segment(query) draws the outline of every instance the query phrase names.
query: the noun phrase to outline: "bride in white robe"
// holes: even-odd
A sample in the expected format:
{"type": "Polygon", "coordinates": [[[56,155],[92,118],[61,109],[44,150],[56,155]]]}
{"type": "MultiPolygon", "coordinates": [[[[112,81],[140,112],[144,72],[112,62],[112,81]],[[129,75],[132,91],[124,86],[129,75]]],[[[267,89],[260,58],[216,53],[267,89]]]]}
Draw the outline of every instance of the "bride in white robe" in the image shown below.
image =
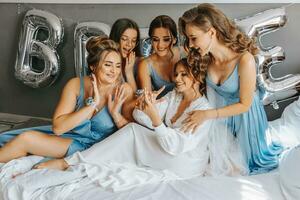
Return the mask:
{"type": "MultiPolygon", "coordinates": [[[[174,123],[171,123],[171,119],[176,112],[182,98],[176,91],[172,91],[165,96],[164,101],[157,106],[160,110],[161,116],[165,116],[165,122],[151,130],[150,129],[135,123],[131,123],[126,126],[104,141],[93,146],[87,150],[82,152],[78,152],[64,159],[70,165],[75,165],[79,163],[86,163],[98,165],[104,162],[124,163],[130,163],[142,167],[149,167],[156,170],[168,170],[183,178],[187,178],[199,175],[203,175],[207,167],[209,157],[208,138],[211,122],[204,123],[194,134],[190,133],[183,133],[180,129],[182,120],[186,117],[187,113],[196,109],[206,109],[210,108],[207,99],[204,97],[196,98],[174,123]]],[[[136,120],[141,123],[152,128],[152,124],[148,123],[149,118],[141,111],[135,110],[133,115],[136,120]]]]}

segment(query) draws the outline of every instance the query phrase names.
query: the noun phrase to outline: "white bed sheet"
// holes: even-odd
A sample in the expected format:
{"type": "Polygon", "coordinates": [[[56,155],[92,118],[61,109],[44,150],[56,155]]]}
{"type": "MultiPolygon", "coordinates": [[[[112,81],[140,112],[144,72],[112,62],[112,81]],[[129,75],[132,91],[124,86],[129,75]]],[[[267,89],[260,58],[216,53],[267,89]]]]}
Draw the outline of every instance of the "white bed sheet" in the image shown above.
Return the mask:
{"type": "Polygon", "coordinates": [[[89,184],[83,187],[78,188],[70,194],[67,200],[82,200],[86,199],[91,200],[148,200],[223,200],[285,200],[280,188],[279,177],[278,171],[265,174],[245,177],[204,177],[187,180],[180,180],[157,184],[147,185],[126,191],[114,193],[109,191],[104,190],[95,184],[89,184]]]}
{"type": "MultiPolygon", "coordinates": [[[[84,184],[80,184],[67,196],[68,188],[73,188],[68,185],[65,190],[63,186],[59,186],[48,192],[46,189],[43,196],[36,196],[38,200],[45,199],[54,200],[53,194],[58,192],[58,194],[66,192],[67,197],[65,199],[65,195],[57,195],[64,198],[60,198],[58,199],[75,200],[99,200],[160,200],[201,200],[285,200],[280,187],[280,179],[278,171],[274,171],[269,173],[252,176],[242,177],[200,177],[188,180],[182,180],[172,181],[165,183],[146,185],[125,191],[121,192],[114,192],[106,191],[99,186],[93,183],[85,184],[88,180],[82,180],[84,184]]],[[[286,108],[281,118],[270,123],[270,132],[278,137],[283,143],[284,147],[292,147],[300,143],[300,136],[299,132],[300,126],[299,120],[300,116],[300,99],[293,103],[286,108]]],[[[19,170],[15,163],[11,167],[15,170],[19,170]]],[[[28,180],[30,186],[36,180],[28,180]]],[[[28,163],[28,166],[22,166],[25,170],[30,167],[28,163]]],[[[8,177],[8,173],[3,173],[8,177]]]]}
{"type": "Polygon", "coordinates": [[[8,199],[19,200],[23,199],[46,200],[62,199],[69,200],[136,200],[217,200],[285,200],[282,192],[280,186],[279,174],[277,170],[270,173],[251,176],[227,177],[200,177],[187,180],[179,180],[162,183],[145,185],[121,192],[113,192],[105,190],[95,183],[92,183],[88,177],[76,179],[76,173],[68,173],[60,172],[44,169],[45,170],[30,171],[17,178],[19,184],[15,184],[16,179],[10,179],[7,185],[4,177],[9,177],[16,172],[27,171],[33,163],[38,162],[42,157],[26,157],[15,160],[8,163],[6,168],[2,167],[1,176],[1,183],[0,199],[8,199]],[[63,185],[59,184],[63,179],[63,185]],[[51,185],[56,187],[47,187],[51,185]],[[37,188],[43,188],[42,190],[37,188]]]}

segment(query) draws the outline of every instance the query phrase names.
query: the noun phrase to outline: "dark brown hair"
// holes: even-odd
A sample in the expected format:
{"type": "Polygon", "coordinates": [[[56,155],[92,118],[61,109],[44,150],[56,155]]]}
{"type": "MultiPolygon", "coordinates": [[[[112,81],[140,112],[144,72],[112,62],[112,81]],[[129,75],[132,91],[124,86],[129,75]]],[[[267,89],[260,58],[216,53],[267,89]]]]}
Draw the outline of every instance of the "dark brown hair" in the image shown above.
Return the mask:
{"type": "Polygon", "coordinates": [[[118,43],[120,43],[120,40],[123,33],[128,29],[133,29],[137,31],[137,39],[136,41],[137,43],[134,49],[133,50],[138,57],[141,56],[140,47],[140,32],[137,23],[130,19],[126,18],[119,18],[121,19],[117,19],[112,26],[110,33],[109,38],[118,43]]]}
{"type": "MultiPolygon", "coordinates": [[[[178,41],[178,37],[177,28],[176,24],[172,18],[166,15],[161,15],[159,16],[158,16],[151,21],[148,33],[149,37],[152,38],[154,31],[157,28],[166,28],[170,32],[172,40],[175,39],[176,41],[174,45],[177,45],[178,41]]],[[[171,41],[170,45],[170,49],[173,56],[173,53],[171,47],[173,45],[171,41]]]]}

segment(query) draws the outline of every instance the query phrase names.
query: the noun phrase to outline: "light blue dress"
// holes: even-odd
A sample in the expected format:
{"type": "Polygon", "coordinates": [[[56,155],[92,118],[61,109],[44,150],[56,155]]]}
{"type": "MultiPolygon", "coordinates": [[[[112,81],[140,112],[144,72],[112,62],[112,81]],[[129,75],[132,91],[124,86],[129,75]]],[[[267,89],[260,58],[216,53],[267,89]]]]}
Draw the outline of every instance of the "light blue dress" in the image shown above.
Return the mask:
{"type": "MultiPolygon", "coordinates": [[[[224,121],[227,125],[229,129],[238,139],[245,160],[248,165],[250,174],[255,174],[270,171],[278,166],[278,157],[283,149],[280,143],[272,142],[268,145],[266,131],[268,126],[266,114],[263,106],[260,100],[260,91],[257,90],[253,98],[252,104],[248,111],[244,113],[224,119],[224,121]]],[[[207,74],[206,80],[207,86],[212,88],[215,94],[216,107],[219,108],[234,104],[240,101],[239,94],[240,90],[239,86],[238,63],[234,69],[234,70],[225,82],[220,85],[215,84],[207,74]]]]}
{"type": "Polygon", "coordinates": [[[147,59],[147,65],[151,79],[152,89],[156,91],[160,89],[161,87],[165,86],[165,88],[158,97],[159,98],[163,97],[164,96],[169,92],[173,90],[175,86],[176,85],[172,82],[167,81],[161,78],[160,76],[155,70],[153,66],[153,63],[151,62],[147,59]]]}
{"type": "MultiPolygon", "coordinates": [[[[69,147],[66,156],[69,156],[77,151],[81,151],[86,149],[107,137],[113,133],[117,130],[117,128],[108,110],[108,106],[104,106],[99,112],[90,119],[85,120],[76,127],[70,131],[63,134],[60,137],[73,139],[73,141],[69,147]]],[[[0,134],[0,146],[3,146],[4,144],[25,131],[31,130],[40,131],[47,134],[53,135],[52,126],[48,124],[47,126],[43,126],[27,128],[15,130],[4,132],[0,134]]],[[[83,77],[80,80],[80,93],[77,98],[76,107],[77,111],[85,105],[84,100],[84,90],[83,77]]]]}

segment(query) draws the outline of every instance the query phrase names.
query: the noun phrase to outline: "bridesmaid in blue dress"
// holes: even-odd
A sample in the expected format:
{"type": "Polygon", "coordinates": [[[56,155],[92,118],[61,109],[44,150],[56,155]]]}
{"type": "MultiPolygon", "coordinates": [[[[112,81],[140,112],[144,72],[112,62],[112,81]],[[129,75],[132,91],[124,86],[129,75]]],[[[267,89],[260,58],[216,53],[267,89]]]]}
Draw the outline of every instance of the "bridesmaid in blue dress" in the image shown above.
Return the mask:
{"type": "Polygon", "coordinates": [[[13,159],[31,154],[55,158],[58,158],[73,154],[77,151],[81,151],[104,139],[113,133],[119,128],[128,123],[127,119],[131,120],[131,116],[123,116],[120,111],[123,113],[131,113],[126,106],[122,107],[123,102],[131,101],[133,92],[129,84],[121,82],[121,56],[119,52],[118,45],[113,41],[105,37],[96,36],[90,39],[86,46],[88,53],[87,61],[92,72],[92,76],[88,77],[73,78],[68,82],[64,88],[59,102],[56,108],[53,118],[53,125],[16,130],[5,132],[0,135],[0,163],[7,162],[13,159]]]}
{"type": "Polygon", "coordinates": [[[111,39],[119,44],[119,48],[122,58],[122,74],[125,81],[132,87],[133,91],[137,91],[137,84],[136,82],[138,65],[141,56],[140,49],[140,32],[137,23],[130,19],[126,18],[120,18],[115,21],[112,26],[109,37],[111,39]]]}
{"type": "Polygon", "coordinates": [[[156,91],[165,86],[164,90],[159,97],[159,98],[163,96],[173,89],[175,85],[172,81],[172,74],[174,65],[180,58],[180,53],[179,49],[174,47],[178,42],[177,33],[177,28],[176,24],[173,19],[168,16],[164,15],[160,15],[153,19],[150,25],[148,34],[151,39],[152,43],[152,54],[148,57],[142,60],[141,61],[138,67],[138,78],[139,88],[143,89],[147,89],[149,91],[156,91]]]}
{"type": "Polygon", "coordinates": [[[184,130],[195,129],[204,121],[208,119],[216,119],[223,120],[228,128],[237,139],[240,144],[244,157],[249,169],[250,174],[262,173],[273,169],[278,166],[278,158],[282,150],[282,146],[278,143],[269,140],[266,135],[267,125],[267,120],[265,111],[259,97],[259,91],[256,86],[256,68],[254,56],[258,50],[253,40],[249,38],[237,28],[235,24],[229,19],[218,9],[214,6],[210,4],[201,4],[185,12],[179,20],[179,24],[181,31],[186,37],[186,47],[192,49],[190,52],[202,63],[199,71],[207,71],[206,79],[208,96],[209,100],[213,99],[216,109],[192,112],[185,122],[184,130]]]}

